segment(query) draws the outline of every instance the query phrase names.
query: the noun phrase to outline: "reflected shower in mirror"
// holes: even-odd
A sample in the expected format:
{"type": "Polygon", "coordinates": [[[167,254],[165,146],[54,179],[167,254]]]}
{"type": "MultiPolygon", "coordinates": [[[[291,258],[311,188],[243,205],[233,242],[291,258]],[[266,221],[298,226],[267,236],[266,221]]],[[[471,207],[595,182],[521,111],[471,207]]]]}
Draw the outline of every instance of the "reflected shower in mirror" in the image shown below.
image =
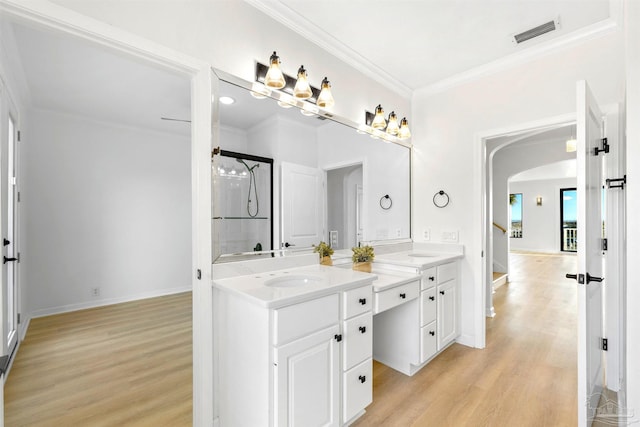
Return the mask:
{"type": "Polygon", "coordinates": [[[236,78],[226,77],[234,83],[220,81],[218,95],[231,98],[236,102],[218,105],[219,122],[216,145],[221,149],[213,158],[214,261],[221,262],[281,254],[280,250],[306,250],[321,241],[329,242],[336,249],[348,249],[362,242],[410,238],[410,148],[357,133],[355,128],[344,124],[348,121],[341,118],[303,115],[298,107],[284,108],[273,98],[256,99],[249,89],[251,85],[236,78]],[[380,207],[379,198],[386,193],[393,197],[393,208],[386,210],[380,207]],[[262,174],[266,171],[272,172],[272,180],[262,174]],[[266,188],[268,181],[272,184],[271,189],[266,188]],[[265,214],[270,207],[272,215],[265,214]],[[241,219],[224,219],[235,216],[241,219]]]}

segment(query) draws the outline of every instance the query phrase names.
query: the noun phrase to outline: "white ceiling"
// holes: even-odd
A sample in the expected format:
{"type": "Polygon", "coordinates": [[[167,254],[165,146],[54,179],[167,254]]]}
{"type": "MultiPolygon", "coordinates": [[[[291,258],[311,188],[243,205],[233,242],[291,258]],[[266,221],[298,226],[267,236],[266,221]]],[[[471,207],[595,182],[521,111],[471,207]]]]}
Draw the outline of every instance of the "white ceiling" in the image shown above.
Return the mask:
{"type": "Polygon", "coordinates": [[[251,4],[323,47],[331,49],[334,54],[359,68],[379,73],[399,87],[412,90],[428,86],[523,51],[537,45],[561,38],[609,18],[609,0],[364,0],[338,1],[316,0],[246,0],[251,4]],[[557,18],[561,21],[558,30],[518,45],[512,42],[511,36],[557,18]]]}
{"type": "Polygon", "coordinates": [[[13,23],[13,36],[24,76],[29,88],[31,103],[33,107],[88,117],[96,120],[187,135],[191,134],[189,123],[162,121],[161,116],[190,120],[190,78],[148,64],[79,38],[55,32],[48,32],[13,23]]]}

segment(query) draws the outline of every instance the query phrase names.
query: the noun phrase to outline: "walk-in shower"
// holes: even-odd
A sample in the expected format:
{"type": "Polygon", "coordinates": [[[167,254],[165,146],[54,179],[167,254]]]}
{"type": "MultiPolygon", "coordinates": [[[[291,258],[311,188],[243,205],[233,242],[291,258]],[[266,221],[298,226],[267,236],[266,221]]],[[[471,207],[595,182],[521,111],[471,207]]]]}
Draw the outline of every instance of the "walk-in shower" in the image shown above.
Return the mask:
{"type": "Polygon", "coordinates": [[[214,260],[221,254],[256,252],[273,250],[273,159],[229,151],[221,150],[219,156],[215,156],[212,164],[214,184],[213,203],[213,230],[217,237],[217,243],[214,247],[214,260]]]}

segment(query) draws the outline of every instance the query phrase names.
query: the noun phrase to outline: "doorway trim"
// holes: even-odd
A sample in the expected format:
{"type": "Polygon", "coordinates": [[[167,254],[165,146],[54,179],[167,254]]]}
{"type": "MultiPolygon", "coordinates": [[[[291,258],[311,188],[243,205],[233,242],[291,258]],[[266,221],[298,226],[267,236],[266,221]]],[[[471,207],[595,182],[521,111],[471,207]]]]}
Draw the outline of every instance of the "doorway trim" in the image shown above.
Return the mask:
{"type": "Polygon", "coordinates": [[[212,99],[213,75],[211,65],[201,60],[189,56],[105,23],[51,3],[24,4],[21,0],[0,0],[0,12],[15,20],[29,23],[48,30],[53,30],[99,44],[110,50],[154,64],[162,68],[187,76],[191,79],[191,165],[192,187],[192,255],[193,329],[193,426],[209,425],[213,424],[213,358],[212,289],[210,285],[212,278],[212,256],[210,211],[211,207],[211,176],[210,159],[212,143],[212,99]],[[197,272],[201,272],[201,278],[197,277],[197,272]]]}
{"type": "Polygon", "coordinates": [[[480,256],[474,263],[474,270],[480,272],[479,277],[476,276],[476,285],[474,293],[474,347],[483,349],[486,345],[486,326],[485,321],[486,313],[493,312],[492,293],[492,276],[493,242],[490,238],[492,231],[492,207],[489,198],[489,191],[487,183],[487,174],[489,158],[487,154],[487,141],[494,138],[507,136],[525,132],[541,130],[555,127],[576,121],[576,113],[565,114],[478,132],[474,136],[475,181],[474,192],[477,196],[475,203],[480,209],[480,256]]]}

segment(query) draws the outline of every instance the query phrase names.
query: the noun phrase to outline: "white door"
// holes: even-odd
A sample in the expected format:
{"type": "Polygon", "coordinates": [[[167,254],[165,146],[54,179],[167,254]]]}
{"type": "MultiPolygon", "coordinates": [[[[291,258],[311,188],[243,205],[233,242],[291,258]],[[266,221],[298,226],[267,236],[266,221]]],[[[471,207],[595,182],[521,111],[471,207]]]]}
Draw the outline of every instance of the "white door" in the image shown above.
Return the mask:
{"type": "Polygon", "coordinates": [[[577,215],[578,233],[577,265],[578,297],[578,426],[591,426],[604,384],[602,341],[603,335],[603,294],[602,290],[603,268],[602,243],[603,218],[602,211],[602,167],[604,151],[603,134],[603,116],[586,82],[581,80],[577,84],[577,191],[578,211],[577,215]]]}
{"type": "Polygon", "coordinates": [[[275,426],[299,427],[330,426],[337,426],[339,419],[339,348],[337,338],[340,329],[336,325],[275,349],[275,368],[274,376],[276,383],[276,415],[275,426]]]}
{"type": "Polygon", "coordinates": [[[324,174],[322,170],[305,166],[283,162],[281,166],[282,175],[281,186],[281,232],[282,236],[281,247],[287,248],[293,246],[297,249],[309,247],[323,240],[324,206],[324,197],[323,193],[324,183],[324,174]]]}

